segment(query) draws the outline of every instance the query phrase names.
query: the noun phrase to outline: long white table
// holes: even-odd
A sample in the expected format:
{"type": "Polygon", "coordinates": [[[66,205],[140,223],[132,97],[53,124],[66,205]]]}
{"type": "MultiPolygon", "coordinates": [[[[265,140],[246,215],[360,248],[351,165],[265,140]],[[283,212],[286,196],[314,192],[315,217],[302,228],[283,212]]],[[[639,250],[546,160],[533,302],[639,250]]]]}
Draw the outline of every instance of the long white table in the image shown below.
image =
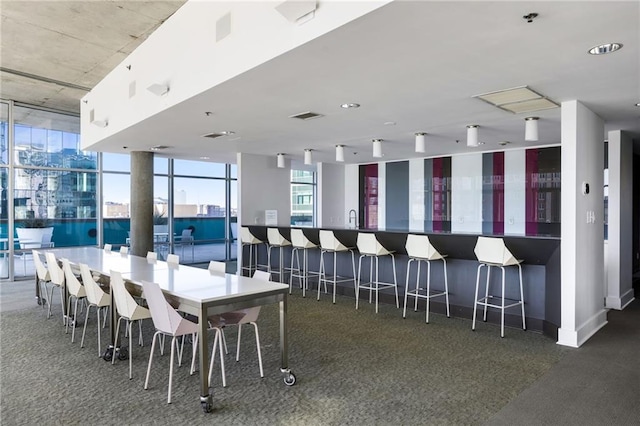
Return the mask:
{"type": "MultiPolygon", "coordinates": [[[[204,412],[210,412],[212,407],[212,390],[209,385],[208,378],[209,359],[208,324],[207,318],[211,315],[279,302],[281,363],[281,371],[284,375],[284,384],[293,385],[296,379],[288,366],[288,347],[287,302],[288,286],[280,283],[268,282],[237,275],[212,273],[207,270],[181,265],[174,267],[162,261],[151,262],[144,258],[130,255],[122,255],[116,252],[105,252],[97,248],[83,248],[55,249],[56,258],[68,258],[73,263],[86,263],[94,271],[108,276],[111,270],[122,272],[125,281],[136,289],[141,291],[142,281],[148,281],[158,283],[170,302],[174,303],[179,310],[197,317],[199,322],[199,344],[200,402],[204,412]]],[[[112,344],[114,326],[112,321],[112,344]]]]}

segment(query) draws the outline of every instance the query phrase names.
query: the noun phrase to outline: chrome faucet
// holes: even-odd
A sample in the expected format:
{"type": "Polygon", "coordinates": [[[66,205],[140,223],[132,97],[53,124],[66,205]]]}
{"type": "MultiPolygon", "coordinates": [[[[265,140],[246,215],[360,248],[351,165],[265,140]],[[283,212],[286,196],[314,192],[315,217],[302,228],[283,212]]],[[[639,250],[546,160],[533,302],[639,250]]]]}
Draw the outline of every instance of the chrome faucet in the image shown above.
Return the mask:
{"type": "Polygon", "coordinates": [[[349,212],[349,226],[353,228],[357,228],[358,224],[358,222],[357,213],[355,209],[351,209],[349,212]]]}

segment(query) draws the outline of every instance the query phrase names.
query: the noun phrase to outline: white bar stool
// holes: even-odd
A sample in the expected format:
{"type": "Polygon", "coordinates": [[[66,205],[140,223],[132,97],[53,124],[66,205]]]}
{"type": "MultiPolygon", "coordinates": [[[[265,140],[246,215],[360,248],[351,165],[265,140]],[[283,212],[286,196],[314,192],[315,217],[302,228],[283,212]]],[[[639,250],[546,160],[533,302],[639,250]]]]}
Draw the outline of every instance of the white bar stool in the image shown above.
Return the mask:
{"type": "Polygon", "coordinates": [[[399,303],[396,274],[395,259],[393,252],[388,250],[380,244],[374,233],[359,233],[357,237],[357,246],[360,254],[358,265],[358,275],[356,291],[356,309],[358,309],[359,293],[360,289],[369,289],[369,303],[371,303],[373,290],[376,295],[376,313],[378,313],[378,308],[379,290],[384,288],[395,287],[396,307],[399,308],[399,303]],[[394,283],[384,283],[379,281],[379,256],[391,256],[394,283]],[[363,284],[361,281],[362,261],[366,256],[370,259],[370,272],[369,277],[370,281],[363,284]],[[373,279],[373,268],[375,258],[375,282],[373,279]]]}
{"type": "Polygon", "coordinates": [[[293,279],[295,277],[299,279],[303,297],[306,297],[306,290],[308,286],[308,280],[310,275],[314,275],[318,276],[320,272],[309,271],[307,249],[316,249],[318,246],[307,238],[304,234],[302,229],[291,228],[291,239],[292,247],[289,286],[290,284],[289,292],[291,295],[293,279]],[[300,258],[300,250],[303,254],[303,260],[301,265],[300,258]],[[296,266],[294,269],[294,258],[296,262],[296,266]]]}
{"type": "Polygon", "coordinates": [[[354,252],[352,247],[347,247],[336,238],[332,230],[320,230],[319,235],[321,252],[320,259],[320,277],[318,285],[318,291],[317,300],[320,300],[320,287],[323,282],[325,286],[325,294],[327,282],[333,283],[333,302],[335,305],[336,293],[336,286],[338,282],[354,281],[354,290],[356,287],[355,260],[354,252]],[[348,252],[351,254],[353,277],[341,277],[337,275],[337,252],[348,252]],[[326,272],[325,257],[326,253],[333,254],[333,275],[328,277],[326,272]]]}
{"type": "Polygon", "coordinates": [[[262,240],[261,240],[251,233],[248,227],[242,226],[240,229],[241,243],[242,253],[244,253],[244,247],[247,246],[249,247],[249,261],[248,266],[244,266],[244,261],[240,271],[248,271],[248,276],[253,276],[253,272],[263,265],[258,265],[258,248],[259,244],[266,243],[262,240]],[[255,257],[253,256],[255,251],[255,257]]]}
{"type": "Polygon", "coordinates": [[[284,258],[283,247],[291,246],[291,242],[284,237],[280,232],[278,228],[267,228],[268,250],[268,271],[273,278],[274,273],[278,275],[278,281],[282,283],[283,271],[283,262],[284,258]],[[277,272],[272,271],[272,251],[273,247],[279,249],[279,254],[278,261],[277,272]]]}
{"type": "Polygon", "coordinates": [[[500,309],[501,313],[501,337],[504,337],[504,317],[505,309],[517,306],[521,306],[522,321],[522,328],[526,331],[523,289],[522,270],[521,266],[522,260],[517,260],[504,244],[504,240],[500,238],[478,237],[474,251],[479,262],[477,273],[472,329],[475,330],[476,314],[478,305],[483,306],[484,311],[482,320],[486,321],[487,317],[487,311],[489,307],[500,309]],[[505,298],[505,266],[518,266],[520,299],[518,300],[505,298]],[[501,296],[489,295],[489,284],[491,267],[499,267],[502,271],[502,275],[501,296]],[[487,268],[487,277],[485,287],[485,294],[483,298],[478,299],[480,277],[481,269],[486,266],[487,268]],[[491,303],[496,298],[497,302],[491,303]],[[509,305],[504,303],[509,301],[509,305]]]}
{"type": "Polygon", "coordinates": [[[450,316],[447,273],[445,255],[440,254],[433,246],[427,235],[421,235],[407,234],[406,251],[409,258],[407,265],[406,282],[404,302],[403,317],[406,317],[407,300],[409,295],[413,296],[415,301],[414,310],[417,311],[418,298],[426,299],[426,323],[429,323],[429,306],[431,298],[445,296],[447,317],[450,316]],[[443,264],[444,278],[444,291],[431,290],[430,280],[431,276],[431,260],[442,260],[443,264]],[[424,295],[419,293],[424,289],[419,287],[420,273],[420,267],[422,262],[426,262],[427,266],[427,284],[424,295]],[[414,260],[417,264],[417,271],[416,282],[414,290],[409,290],[409,282],[411,265],[414,260]]]}

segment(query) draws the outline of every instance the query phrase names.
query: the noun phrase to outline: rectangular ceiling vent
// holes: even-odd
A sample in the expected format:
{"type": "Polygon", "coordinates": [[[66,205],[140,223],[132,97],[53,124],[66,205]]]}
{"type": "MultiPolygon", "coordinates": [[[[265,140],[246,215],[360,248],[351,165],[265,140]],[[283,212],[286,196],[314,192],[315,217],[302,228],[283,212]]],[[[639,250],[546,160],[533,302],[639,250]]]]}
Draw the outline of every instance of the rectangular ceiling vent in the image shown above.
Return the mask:
{"type": "Polygon", "coordinates": [[[508,112],[517,113],[526,113],[559,107],[559,105],[545,96],[531,89],[527,86],[522,86],[514,88],[491,92],[472,96],[508,112]]]}
{"type": "Polygon", "coordinates": [[[211,133],[203,135],[201,137],[214,139],[222,136],[226,136],[227,135],[226,133],[214,132],[215,133],[211,133]]]}
{"type": "Polygon", "coordinates": [[[300,113],[293,115],[289,116],[289,118],[293,118],[303,120],[308,120],[322,117],[325,115],[308,111],[306,112],[300,113]]]}

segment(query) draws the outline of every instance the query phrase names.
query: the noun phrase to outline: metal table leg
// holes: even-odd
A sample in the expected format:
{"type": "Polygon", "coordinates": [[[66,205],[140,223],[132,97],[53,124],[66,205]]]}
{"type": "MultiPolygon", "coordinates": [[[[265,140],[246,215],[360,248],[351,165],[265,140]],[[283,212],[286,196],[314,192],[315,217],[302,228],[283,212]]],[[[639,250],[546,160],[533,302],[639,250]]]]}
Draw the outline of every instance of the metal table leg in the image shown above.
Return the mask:
{"type": "Polygon", "coordinates": [[[199,320],[199,348],[198,346],[199,354],[200,392],[200,401],[202,408],[205,413],[208,413],[212,411],[212,403],[213,393],[208,381],[209,372],[208,370],[209,366],[208,343],[208,330],[207,309],[203,305],[200,309],[199,320]]]}
{"type": "Polygon", "coordinates": [[[291,386],[295,384],[296,380],[295,376],[288,367],[288,334],[287,311],[287,295],[285,292],[282,299],[279,303],[280,307],[280,337],[281,359],[281,371],[284,375],[284,382],[287,386],[291,386]]]}

